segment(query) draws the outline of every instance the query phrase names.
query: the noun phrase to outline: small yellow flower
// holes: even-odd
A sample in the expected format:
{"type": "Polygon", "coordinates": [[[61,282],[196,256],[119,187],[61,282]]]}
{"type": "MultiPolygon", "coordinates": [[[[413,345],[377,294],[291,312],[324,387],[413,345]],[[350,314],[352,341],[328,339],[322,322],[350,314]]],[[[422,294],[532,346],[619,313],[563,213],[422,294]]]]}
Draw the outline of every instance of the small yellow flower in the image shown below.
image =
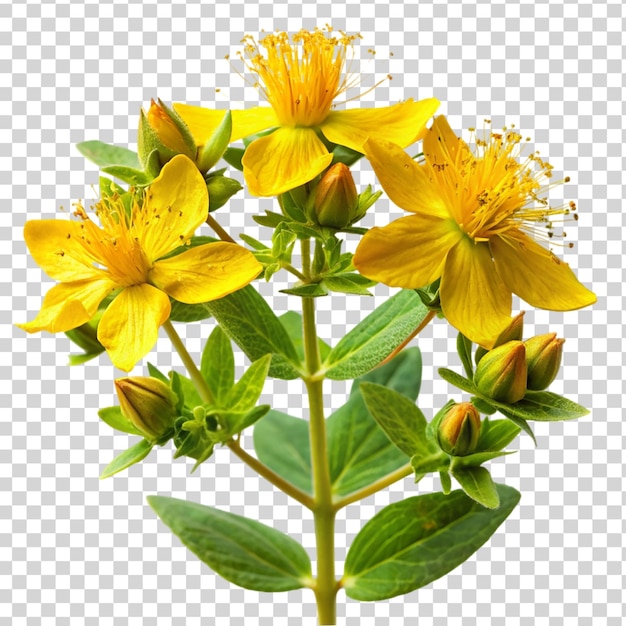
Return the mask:
{"type": "Polygon", "coordinates": [[[559,311],[578,309],[596,302],[596,296],[579,282],[568,265],[539,243],[542,239],[549,240],[553,216],[567,214],[576,206],[551,208],[545,197],[548,187],[542,184],[551,174],[551,166],[540,159],[536,153],[519,161],[521,136],[510,130],[500,134],[492,133],[487,140],[477,139],[475,154],[454,134],[444,117],[438,117],[424,139],[425,162],[420,165],[392,143],[371,139],[365,145],[366,153],[384,189],[398,206],[413,213],[382,228],[374,228],[365,235],[357,249],[353,263],[364,276],[391,286],[413,289],[422,287],[440,278],[440,299],[442,310],[449,322],[470,339],[486,348],[492,348],[496,337],[511,323],[512,292],[537,308],[559,311]]]}
{"type": "MultiPolygon", "coordinates": [[[[344,74],[347,52],[357,37],[344,34],[334,37],[330,28],[326,32],[319,29],[311,32],[303,30],[289,38],[285,32],[268,35],[258,43],[250,36],[245,38],[246,65],[259,79],[256,85],[272,107],[255,107],[246,111],[233,111],[233,128],[232,141],[269,129],[276,128],[274,132],[252,142],[246,150],[243,161],[245,179],[251,193],[260,196],[277,195],[310,181],[331,164],[332,156],[320,138],[319,132],[330,142],[361,152],[368,136],[387,139],[406,147],[421,137],[427,123],[440,103],[433,98],[417,102],[410,100],[389,107],[333,111],[335,99],[357,83],[353,75],[344,74]],[[260,51],[259,46],[265,49],[266,56],[260,51]]],[[[178,103],[174,108],[181,115],[199,144],[204,143],[216,126],[222,112],[178,103]]]]}
{"type": "Polygon", "coordinates": [[[245,286],[259,274],[261,266],[249,251],[235,244],[218,242],[198,246],[168,258],[164,257],[189,241],[194,232],[206,219],[208,212],[208,196],[204,179],[191,160],[180,154],[167,163],[140,201],[136,201],[128,213],[119,199],[103,199],[95,206],[102,228],[95,224],[79,204],[76,213],[80,221],[48,220],[28,221],[25,226],[25,240],[34,259],[50,277],[61,282],[47,293],[41,311],[34,320],[19,326],[28,332],[64,332],[82,325],[95,315],[101,302],[112,293],[115,297],[102,316],[98,328],[98,339],[106,349],[114,365],[129,372],[138,361],[150,351],[157,339],[159,327],[170,317],[170,296],[181,302],[191,304],[218,299],[245,286]]]}

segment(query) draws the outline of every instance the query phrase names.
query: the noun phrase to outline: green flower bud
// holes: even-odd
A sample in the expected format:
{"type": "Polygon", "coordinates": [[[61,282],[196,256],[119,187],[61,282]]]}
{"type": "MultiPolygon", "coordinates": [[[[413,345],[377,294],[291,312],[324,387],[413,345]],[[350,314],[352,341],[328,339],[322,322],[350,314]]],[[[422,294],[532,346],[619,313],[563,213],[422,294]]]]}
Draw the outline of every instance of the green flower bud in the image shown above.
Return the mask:
{"type": "Polygon", "coordinates": [[[317,221],[320,225],[340,229],[350,224],[357,208],[358,196],[354,180],[349,168],[344,163],[335,163],[323,176],[315,191],[314,208],[317,221]]]}
{"type": "Polygon", "coordinates": [[[526,388],[527,370],[524,345],[521,341],[515,340],[506,343],[488,352],[483,356],[478,365],[474,377],[474,382],[479,390],[487,397],[497,401],[511,404],[519,401],[525,396],[526,388]]]}
{"type": "Polygon", "coordinates": [[[556,339],[556,333],[551,333],[543,335],[536,336],[529,339],[525,342],[527,369],[528,369],[527,380],[527,388],[536,391],[547,389],[554,380],[559,370],[561,364],[564,339],[556,339]]]}
{"type": "MultiPolygon", "coordinates": [[[[523,334],[523,320],[525,312],[521,311],[516,317],[515,316],[507,328],[502,331],[496,340],[492,349],[511,341],[521,341],[523,334]]],[[[479,345],[475,354],[475,361],[477,365],[488,351],[488,350],[479,345]]]]}
{"type": "Polygon", "coordinates": [[[195,161],[197,152],[197,148],[194,140],[186,125],[177,113],[166,106],[160,100],[156,103],[153,99],[147,114],[142,109],[140,113],[140,120],[138,134],[138,156],[145,169],[148,165],[150,156],[155,150],[158,154],[158,160],[161,167],[175,156],[179,154],[183,154],[195,161]]]}
{"type": "Polygon", "coordinates": [[[211,169],[220,159],[223,155],[231,140],[232,128],[232,116],[230,111],[226,111],[223,120],[203,146],[198,150],[197,164],[200,171],[205,172],[211,169]]]}
{"type": "Polygon", "coordinates": [[[235,194],[243,188],[237,180],[221,175],[210,175],[207,180],[207,187],[209,194],[209,212],[215,211],[221,207],[235,194]]]}
{"type": "Polygon", "coordinates": [[[176,408],[177,396],[166,384],[154,378],[148,377],[130,377],[115,380],[116,389],[120,403],[121,412],[144,437],[151,441],[156,441],[173,429],[178,413],[176,408]]]}
{"type": "Polygon", "coordinates": [[[481,424],[480,415],[476,408],[469,402],[457,404],[450,408],[439,424],[437,435],[439,445],[444,452],[453,456],[466,456],[475,451],[479,439],[481,424]]]}

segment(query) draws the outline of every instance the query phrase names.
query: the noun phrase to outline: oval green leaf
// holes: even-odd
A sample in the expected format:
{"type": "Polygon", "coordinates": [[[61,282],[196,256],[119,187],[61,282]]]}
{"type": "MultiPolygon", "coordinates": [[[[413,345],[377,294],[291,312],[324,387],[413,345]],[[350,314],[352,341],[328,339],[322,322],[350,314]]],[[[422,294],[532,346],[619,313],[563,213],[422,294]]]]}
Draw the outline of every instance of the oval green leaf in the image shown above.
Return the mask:
{"type": "Polygon", "coordinates": [[[272,410],[254,427],[254,447],[259,460],[280,476],[301,490],[312,495],[312,475],[310,455],[310,443],[307,421],[293,417],[278,411],[272,410]]]}
{"type": "Polygon", "coordinates": [[[422,322],[429,312],[415,291],[411,290],[402,290],[376,309],[340,340],[328,356],[323,366],[328,378],[339,380],[356,378],[370,371],[378,365],[409,337],[422,322]]]}
{"type": "Polygon", "coordinates": [[[182,542],[190,550],[203,562],[225,579],[241,587],[255,591],[274,592],[294,590],[311,585],[311,564],[307,554],[301,545],[286,535],[257,521],[202,505],[168,497],[150,496],[147,501],[160,518],[182,542]]]}
{"type": "Polygon", "coordinates": [[[385,386],[402,394],[414,402],[418,396],[421,380],[421,354],[418,348],[412,348],[402,352],[391,361],[354,381],[349,401],[329,417],[327,424],[328,450],[333,493],[337,497],[344,497],[364,487],[409,463],[409,457],[394,445],[369,412],[360,389],[361,382],[370,382],[385,386]]]}
{"type": "Polygon", "coordinates": [[[285,329],[278,318],[264,299],[252,286],[248,286],[218,300],[208,302],[204,305],[215,318],[228,336],[241,348],[251,361],[255,361],[267,354],[272,354],[269,376],[289,380],[297,378],[299,374],[294,364],[299,363],[295,348],[285,329]]]}
{"type": "Polygon", "coordinates": [[[413,497],[387,506],[366,524],[355,539],[347,555],[343,585],[349,598],[362,601],[373,601],[386,599],[405,594],[424,586],[446,574],[465,561],[484,544],[517,505],[520,495],[514,488],[497,484],[500,506],[496,509],[487,509],[457,490],[448,495],[437,493],[413,497]]]}
{"type": "Polygon", "coordinates": [[[101,474],[100,479],[107,478],[143,460],[151,451],[155,444],[142,438],[138,443],[119,455],[112,461],[108,464],[101,474]]]}

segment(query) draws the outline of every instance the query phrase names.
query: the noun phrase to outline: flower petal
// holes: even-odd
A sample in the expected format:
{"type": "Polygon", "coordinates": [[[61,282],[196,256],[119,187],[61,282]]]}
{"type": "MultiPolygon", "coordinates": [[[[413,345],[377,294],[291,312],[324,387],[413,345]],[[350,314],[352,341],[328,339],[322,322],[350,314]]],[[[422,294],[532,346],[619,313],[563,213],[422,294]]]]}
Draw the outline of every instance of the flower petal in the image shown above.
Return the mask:
{"type": "Polygon", "coordinates": [[[567,263],[559,259],[552,253],[522,233],[518,232],[504,236],[490,238],[490,245],[497,272],[509,289],[531,305],[539,308],[558,311],[574,310],[593,304],[596,300],[596,295],[581,284],[567,263]]]}
{"type": "Polygon", "coordinates": [[[429,284],[441,276],[442,268],[450,248],[454,246],[463,235],[454,222],[433,216],[412,215],[397,220],[382,228],[373,228],[365,234],[356,251],[353,262],[358,271],[367,278],[381,282],[390,286],[417,289],[429,284]]]}
{"type": "Polygon", "coordinates": [[[101,301],[118,286],[110,280],[83,280],[74,282],[62,283],[51,288],[46,295],[41,310],[35,319],[30,322],[16,325],[30,333],[38,332],[44,330],[52,333],[63,332],[73,329],[89,321],[95,314],[101,301]]]}
{"type": "Polygon", "coordinates": [[[367,109],[354,109],[335,111],[331,111],[321,126],[324,136],[330,141],[336,144],[346,146],[356,151],[363,152],[363,146],[368,137],[375,139],[390,141],[404,148],[422,137],[426,129],[426,124],[436,111],[440,103],[436,98],[417,101],[410,99],[392,106],[367,109]]]}
{"type": "Polygon", "coordinates": [[[243,158],[244,174],[250,193],[257,196],[274,196],[295,188],[311,180],[325,169],[333,158],[312,128],[300,128],[282,127],[271,134],[254,140],[247,148],[243,158]]]}
{"type": "Polygon", "coordinates": [[[220,298],[242,288],[258,276],[263,268],[250,251],[234,243],[216,242],[196,247],[175,256],[157,262],[150,273],[150,278],[155,285],[180,302],[191,304],[206,302],[220,298]]]}
{"type": "MultiPolygon", "coordinates": [[[[204,145],[211,137],[223,119],[226,112],[225,110],[214,110],[196,106],[179,103],[175,103],[173,107],[187,125],[198,146],[204,145]]],[[[279,125],[276,115],[271,107],[255,107],[245,110],[231,110],[233,123],[231,138],[232,142],[279,125]]]]}
{"type": "Polygon", "coordinates": [[[152,349],[158,338],[158,329],[169,317],[171,307],[168,295],[147,283],[126,288],[116,297],[103,314],[98,327],[98,339],[106,349],[113,364],[120,369],[127,372],[152,349]]]}
{"type": "Polygon", "coordinates": [[[206,220],[208,213],[208,194],[205,181],[195,165],[190,159],[182,155],[177,155],[163,167],[159,175],[147,190],[140,219],[134,219],[133,226],[137,239],[149,259],[153,262],[186,242],[200,225],[206,220]]]}
{"type": "Polygon", "coordinates": [[[455,134],[451,128],[445,116],[438,116],[434,121],[432,126],[426,133],[424,137],[423,148],[424,154],[426,158],[431,165],[458,164],[461,160],[473,157],[466,143],[455,134]]]}
{"type": "Polygon", "coordinates": [[[447,207],[435,184],[430,180],[424,167],[419,165],[397,145],[387,141],[369,139],[364,146],[365,152],[382,186],[393,202],[405,210],[428,215],[434,215],[446,220],[450,215],[447,207]]]}
{"type": "Polygon", "coordinates": [[[28,247],[36,263],[53,279],[65,282],[70,282],[93,279],[101,275],[101,271],[93,267],[94,258],[87,254],[81,242],[84,230],[82,222],[63,220],[35,220],[26,222],[24,229],[24,237],[28,247]]]}
{"type": "Polygon", "coordinates": [[[440,295],[442,310],[449,323],[471,340],[488,349],[492,347],[496,338],[512,321],[510,316],[512,303],[511,292],[498,275],[487,244],[483,243],[476,244],[467,237],[463,237],[449,252],[443,271],[440,287],[440,295]]]}

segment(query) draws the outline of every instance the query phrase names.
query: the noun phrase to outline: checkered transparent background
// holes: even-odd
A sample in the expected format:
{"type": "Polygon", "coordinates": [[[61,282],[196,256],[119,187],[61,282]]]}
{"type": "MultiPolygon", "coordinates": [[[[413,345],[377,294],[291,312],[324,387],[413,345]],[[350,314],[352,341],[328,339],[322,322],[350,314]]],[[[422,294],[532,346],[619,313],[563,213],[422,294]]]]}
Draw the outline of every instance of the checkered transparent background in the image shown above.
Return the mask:
{"type": "MultiPolygon", "coordinates": [[[[67,368],[68,339],[46,334],[28,336],[11,324],[34,317],[50,283],[28,256],[21,235],[26,218],[52,217],[79,198],[94,199],[98,174],[73,145],[89,138],[134,147],[139,109],[153,97],[219,107],[253,105],[259,97],[223,59],[237,50],[244,34],[330,24],[365,37],[355,67],[362,72],[364,89],[390,72],[394,78],[363,98],[362,106],[436,96],[456,130],[478,125],[488,116],[497,127],[514,122],[555,165],[555,176],[571,175],[572,182],[554,193],[579,202],[581,220],[567,226],[569,239],[578,243],[563,255],[599,296],[594,309],[564,314],[529,312],[526,333],[553,330],[567,338],[563,372],[555,388],[593,409],[591,416],[574,423],[536,424],[537,449],[526,436],[519,441],[520,454],[490,463],[495,478],[522,490],[522,503],[483,549],[448,576],[406,596],[375,604],[339,599],[339,621],[348,625],[499,626],[619,625],[623,623],[624,500],[623,491],[623,279],[624,11],[619,0],[606,1],[388,2],[228,2],[46,1],[0,0],[0,107],[1,273],[2,416],[0,424],[0,625],[51,625],[314,625],[315,608],[312,593],[261,594],[236,588],[217,577],[182,547],[146,504],[145,496],[156,493],[195,500],[258,519],[300,539],[314,557],[311,517],[222,449],[193,476],[185,459],[172,462],[169,446],[124,473],[102,482],[97,479],[103,467],[130,442],[98,421],[97,408],[113,404],[113,372],[105,357],[81,367],[67,368]],[[376,48],[373,61],[364,51],[376,48]]],[[[421,406],[428,412],[446,402],[450,388],[435,377],[436,367],[455,364],[453,333],[440,321],[426,330],[419,342],[426,358],[421,406]]],[[[340,558],[363,523],[387,503],[438,487],[425,479],[418,489],[409,480],[342,512],[337,525],[340,558]]],[[[373,300],[335,297],[320,300],[320,335],[335,341],[385,297],[382,289],[373,300]]],[[[250,216],[272,204],[241,196],[218,215],[235,234],[244,231],[263,238],[250,216]]],[[[303,403],[300,385],[278,381],[265,389],[276,408],[299,414],[303,403]]],[[[162,337],[150,359],[160,367],[181,366],[162,337]]],[[[298,305],[272,284],[260,286],[277,311],[298,305]]],[[[184,327],[191,351],[198,356],[210,325],[184,327]]],[[[384,224],[403,212],[381,202],[368,224],[384,224]]],[[[329,383],[329,410],[345,401],[345,384],[329,383]]],[[[359,183],[374,181],[365,165],[359,183]]]]}

